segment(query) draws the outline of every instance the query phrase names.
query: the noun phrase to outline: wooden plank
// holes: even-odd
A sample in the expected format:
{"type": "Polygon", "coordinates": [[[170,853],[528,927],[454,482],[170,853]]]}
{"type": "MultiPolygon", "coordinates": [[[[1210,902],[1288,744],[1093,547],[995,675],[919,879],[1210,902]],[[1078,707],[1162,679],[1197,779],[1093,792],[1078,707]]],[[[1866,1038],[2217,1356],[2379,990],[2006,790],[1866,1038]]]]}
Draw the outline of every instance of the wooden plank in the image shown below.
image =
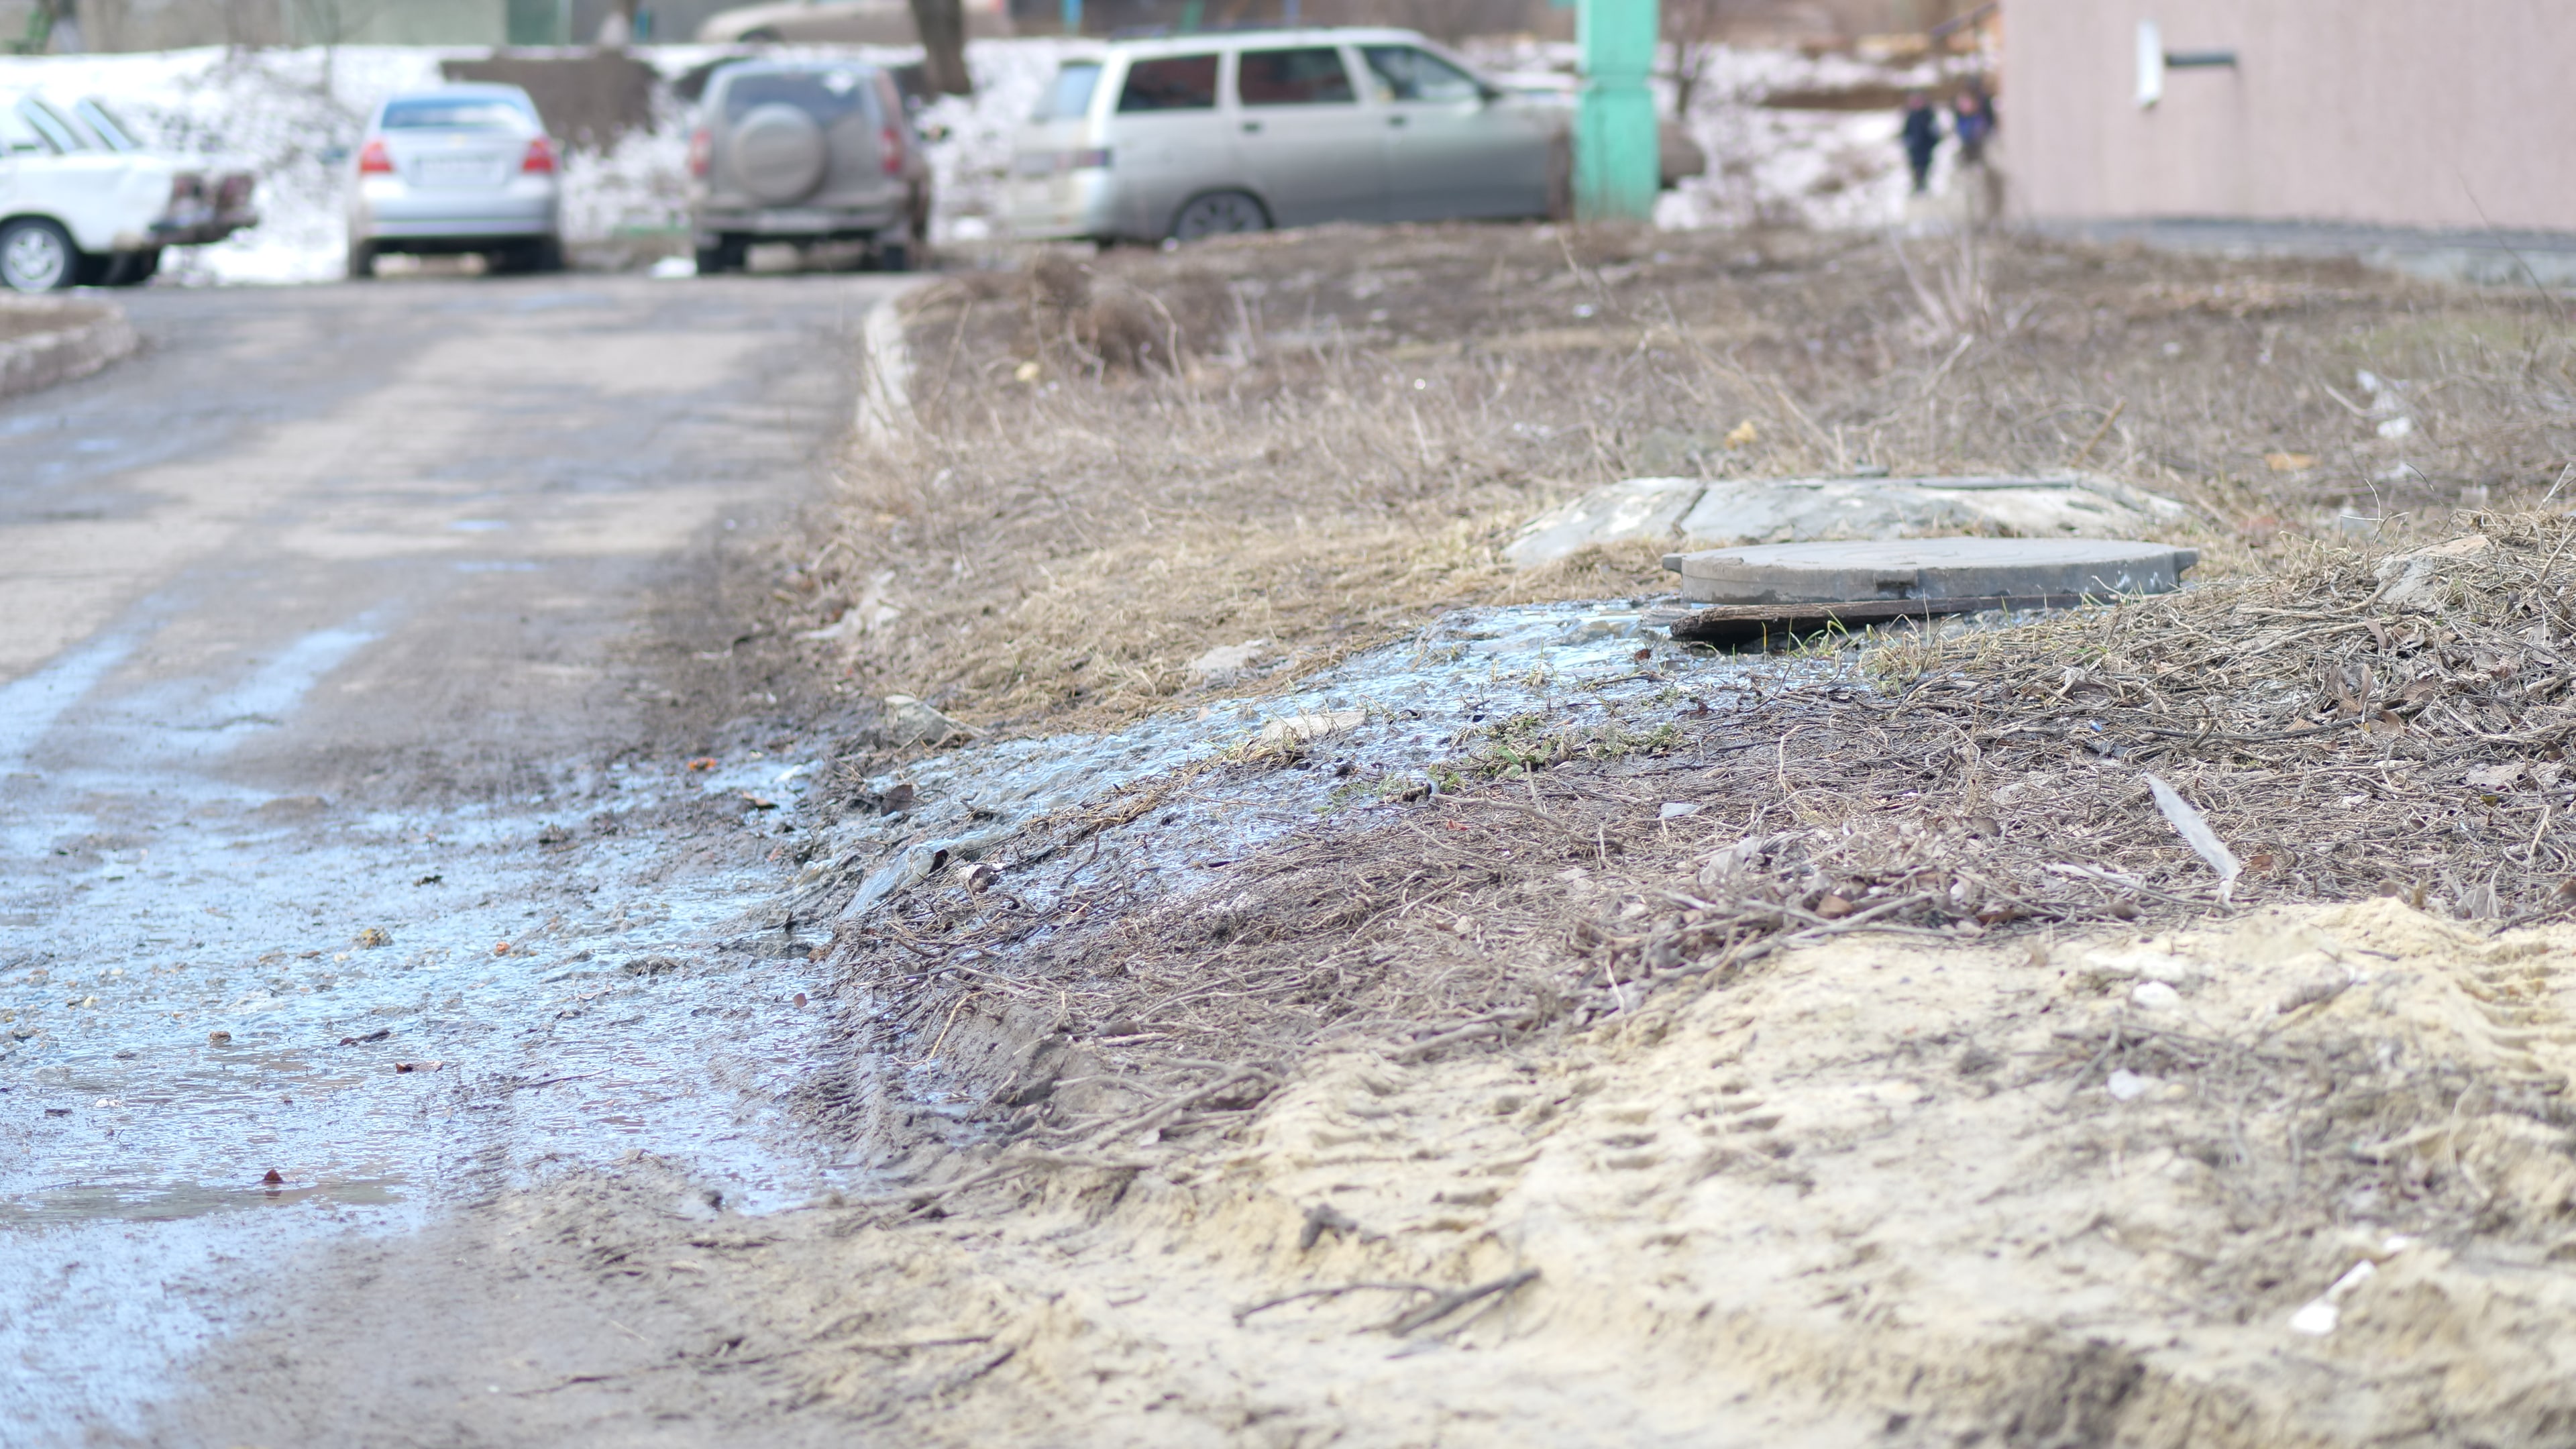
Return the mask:
{"type": "Polygon", "coordinates": [[[1700,609],[1671,620],[1669,627],[1673,639],[1692,642],[1733,642],[1773,634],[1796,636],[1840,625],[1848,627],[1884,623],[1903,618],[1929,618],[1994,610],[2063,609],[2099,601],[2079,595],[2042,595],[1813,602],[1754,605],[1718,605],[1700,609]]]}

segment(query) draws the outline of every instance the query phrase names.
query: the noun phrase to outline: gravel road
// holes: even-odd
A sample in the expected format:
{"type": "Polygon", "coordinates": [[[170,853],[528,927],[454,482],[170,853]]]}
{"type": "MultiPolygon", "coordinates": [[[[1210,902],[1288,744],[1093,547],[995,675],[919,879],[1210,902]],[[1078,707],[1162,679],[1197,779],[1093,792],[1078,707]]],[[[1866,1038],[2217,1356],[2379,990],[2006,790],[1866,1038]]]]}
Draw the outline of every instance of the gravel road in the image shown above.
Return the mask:
{"type": "MultiPolygon", "coordinates": [[[[820,1031],[801,1008],[809,942],[740,922],[779,882],[778,839],[803,829],[796,766],[829,702],[744,635],[761,558],[815,492],[849,419],[860,321],[898,282],[818,275],[675,282],[589,277],[139,293],[127,300],[146,351],[105,375],[0,403],[0,1281],[0,1415],[10,1443],[242,1442],[226,1393],[308,1395],[319,1385],[204,1383],[205,1357],[293,1319],[346,1260],[431,1240],[559,1170],[652,1156],[691,1199],[790,1203],[848,1174],[773,1103],[820,1031]]],[[[353,1443],[335,1405],[310,1399],[289,1437],[353,1443]]],[[[428,1354],[385,1371],[442,1401],[428,1354]]],[[[385,1385],[342,1385],[384,1406],[385,1385]]]]}

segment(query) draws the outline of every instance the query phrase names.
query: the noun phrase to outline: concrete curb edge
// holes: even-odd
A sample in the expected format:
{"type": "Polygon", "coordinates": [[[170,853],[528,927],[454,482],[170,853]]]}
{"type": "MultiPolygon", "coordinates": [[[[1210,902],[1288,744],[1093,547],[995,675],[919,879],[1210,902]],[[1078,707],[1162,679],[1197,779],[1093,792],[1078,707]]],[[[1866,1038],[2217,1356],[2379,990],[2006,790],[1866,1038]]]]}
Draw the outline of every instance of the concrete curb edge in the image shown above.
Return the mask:
{"type": "Polygon", "coordinates": [[[0,313],[54,313],[61,322],[56,328],[0,340],[0,399],[10,398],[97,372],[139,350],[141,340],[122,309],[110,303],[29,298],[0,298],[0,313]]]}
{"type": "Polygon", "coordinates": [[[862,326],[862,366],[854,426],[861,439],[881,447],[912,428],[913,420],[909,391],[912,364],[899,309],[902,302],[916,287],[908,285],[870,306],[862,326]]]}

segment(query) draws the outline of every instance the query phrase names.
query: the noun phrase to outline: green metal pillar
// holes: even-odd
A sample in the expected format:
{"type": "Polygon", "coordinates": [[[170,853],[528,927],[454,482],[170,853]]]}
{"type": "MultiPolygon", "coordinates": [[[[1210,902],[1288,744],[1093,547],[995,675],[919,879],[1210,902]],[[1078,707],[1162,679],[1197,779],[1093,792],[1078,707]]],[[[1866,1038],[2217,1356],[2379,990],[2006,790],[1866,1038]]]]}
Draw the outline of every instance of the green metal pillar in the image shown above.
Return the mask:
{"type": "Polygon", "coordinates": [[[1577,19],[1584,82],[1574,134],[1574,186],[1576,217],[1582,220],[1649,220],[1660,185],[1658,124],[1648,80],[1655,57],[1659,27],[1658,0],[1581,0],[1577,19]]]}

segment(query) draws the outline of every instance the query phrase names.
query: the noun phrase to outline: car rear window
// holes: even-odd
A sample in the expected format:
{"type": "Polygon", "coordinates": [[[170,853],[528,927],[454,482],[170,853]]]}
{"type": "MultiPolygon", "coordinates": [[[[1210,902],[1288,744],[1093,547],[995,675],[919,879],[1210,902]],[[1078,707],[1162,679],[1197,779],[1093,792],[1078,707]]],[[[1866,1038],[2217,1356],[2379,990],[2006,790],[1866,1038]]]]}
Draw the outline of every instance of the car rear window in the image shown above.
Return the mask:
{"type": "Polygon", "coordinates": [[[1065,63],[1043,93],[1031,121],[1040,123],[1081,118],[1088,112],[1103,67],[1096,60],[1065,63]]]}
{"type": "Polygon", "coordinates": [[[15,108],[20,122],[42,136],[55,151],[66,154],[87,148],[62,118],[33,97],[23,97],[17,103],[15,108]]]}
{"type": "Polygon", "coordinates": [[[1328,47],[1243,52],[1239,62],[1238,93],[1243,105],[1280,105],[1346,103],[1355,101],[1355,93],[1338,49],[1328,47]]]}
{"type": "Polygon", "coordinates": [[[76,115],[113,150],[122,152],[140,149],[131,129],[98,99],[90,98],[77,103],[74,109],[76,115]]]}
{"type": "Polygon", "coordinates": [[[53,149],[17,112],[16,105],[0,97],[0,154],[48,152],[53,149]]]}
{"type": "Polygon", "coordinates": [[[1218,55],[1210,54],[1167,57],[1136,61],[1131,65],[1117,106],[1120,112],[1190,109],[1212,109],[1216,104],[1218,55]]]}
{"type": "Polygon", "coordinates": [[[825,127],[849,114],[870,112],[870,90],[862,72],[852,67],[810,71],[766,71],[734,76],[723,90],[723,114],[728,121],[738,120],[756,107],[772,104],[787,104],[805,111],[825,127]]]}
{"type": "Polygon", "coordinates": [[[389,101],[380,125],[382,129],[476,129],[527,130],[535,119],[511,101],[486,97],[421,97],[389,101]]]}
{"type": "Polygon", "coordinates": [[[1361,48],[1365,62],[1380,82],[1386,99],[1398,101],[1454,102],[1480,99],[1484,89],[1474,78],[1440,58],[1411,46],[1371,46],[1361,48]]]}

